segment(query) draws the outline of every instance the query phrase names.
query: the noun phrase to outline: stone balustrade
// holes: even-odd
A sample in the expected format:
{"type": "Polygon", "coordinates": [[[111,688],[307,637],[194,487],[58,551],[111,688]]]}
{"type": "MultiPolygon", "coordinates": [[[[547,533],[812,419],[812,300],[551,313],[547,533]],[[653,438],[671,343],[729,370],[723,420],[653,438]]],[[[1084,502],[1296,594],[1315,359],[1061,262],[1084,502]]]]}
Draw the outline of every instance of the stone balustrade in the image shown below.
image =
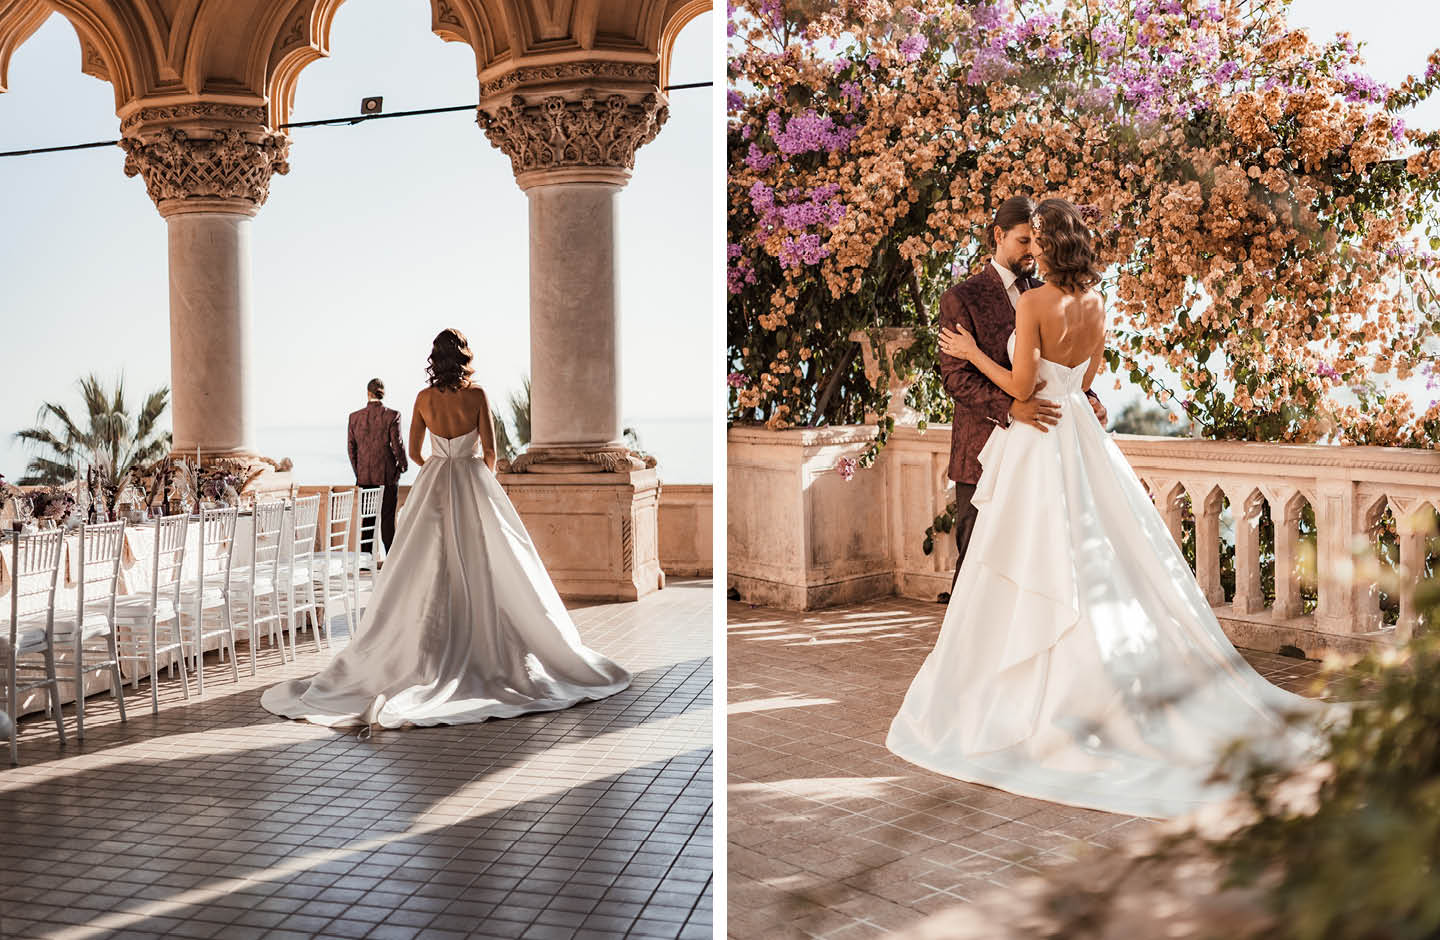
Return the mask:
{"type": "MultiPolygon", "coordinates": [[[[660,569],[669,577],[710,577],[713,571],[713,487],[708,484],[661,484],[658,505],[658,545],[660,569]]],[[[331,487],[315,485],[298,485],[287,491],[277,490],[271,493],[275,496],[295,495],[301,497],[326,494],[331,487]]],[[[537,545],[547,566],[554,564],[554,560],[546,556],[554,547],[545,543],[542,536],[537,545]]],[[[407,484],[399,487],[397,505],[403,508],[411,487],[407,484]]],[[[320,533],[327,519],[327,505],[322,500],[320,533]]],[[[356,543],[358,521],[352,518],[351,545],[356,543]]],[[[581,545],[572,547],[583,554],[587,547],[581,545]]],[[[599,557],[601,553],[591,550],[589,554],[599,557]]],[[[562,585],[561,594],[569,596],[562,585]]],[[[317,548],[321,536],[317,533],[317,548]]]]}
{"type": "MultiPolygon", "coordinates": [[[[1246,443],[1115,435],[1116,441],[1154,498],[1177,541],[1185,534],[1187,501],[1193,515],[1197,578],[1228,635],[1241,647],[1271,650],[1293,645],[1312,658],[1330,650],[1360,652],[1413,631],[1418,617],[1410,591],[1394,585],[1412,585],[1424,564],[1426,532],[1440,503],[1440,455],[1433,450],[1246,443]],[[1400,562],[1388,589],[1401,595],[1398,628],[1382,624],[1377,566],[1355,563],[1376,556],[1373,531],[1382,518],[1395,522],[1400,562]],[[1222,582],[1222,547],[1233,538],[1234,584],[1229,597],[1222,582]],[[1314,512],[1314,543],[1301,538],[1300,520],[1307,506],[1314,512]],[[1262,563],[1273,555],[1273,600],[1262,589],[1262,563]],[[1262,545],[1260,519],[1268,506],[1274,543],[1262,545]]],[[[891,594],[932,599],[950,587],[955,557],[953,535],[938,533],[931,554],[923,550],[924,532],[953,496],[948,479],[949,427],[897,428],[875,466],[844,481],[836,467],[839,457],[863,454],[873,439],[874,428],[850,426],[779,431],[736,427],[729,432],[728,581],[746,602],[795,609],[834,606],[891,594]]]]}

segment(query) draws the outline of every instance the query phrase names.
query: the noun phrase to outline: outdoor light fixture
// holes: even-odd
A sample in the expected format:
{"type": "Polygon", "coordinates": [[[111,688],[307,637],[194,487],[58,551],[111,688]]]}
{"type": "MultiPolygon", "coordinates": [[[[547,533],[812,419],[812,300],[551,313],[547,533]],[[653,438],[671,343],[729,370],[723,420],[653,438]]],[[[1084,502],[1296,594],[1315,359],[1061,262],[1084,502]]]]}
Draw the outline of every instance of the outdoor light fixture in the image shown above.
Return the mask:
{"type": "Polygon", "coordinates": [[[376,115],[382,113],[383,107],[383,96],[363,97],[360,112],[363,115],[376,115]]]}

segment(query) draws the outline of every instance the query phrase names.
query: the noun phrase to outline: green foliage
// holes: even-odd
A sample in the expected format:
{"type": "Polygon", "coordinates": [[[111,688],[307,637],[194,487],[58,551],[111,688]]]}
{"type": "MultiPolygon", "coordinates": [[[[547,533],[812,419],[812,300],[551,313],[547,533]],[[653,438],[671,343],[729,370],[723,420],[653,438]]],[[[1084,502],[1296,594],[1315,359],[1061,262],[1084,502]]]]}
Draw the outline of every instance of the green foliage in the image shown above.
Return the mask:
{"type": "MultiPolygon", "coordinates": [[[[1267,894],[1282,926],[1281,940],[1420,940],[1440,935],[1440,680],[1440,633],[1421,633],[1402,650],[1361,659],[1334,688],[1342,699],[1360,700],[1348,725],[1331,732],[1325,765],[1330,777],[1320,786],[1317,810],[1308,813],[1288,810],[1275,798],[1285,784],[1285,775],[1258,770],[1247,778],[1245,792],[1258,817],[1217,846],[1229,863],[1234,884],[1273,883],[1267,894]]],[[[1440,582],[1432,578],[1419,586],[1416,602],[1432,616],[1440,611],[1440,582]]]]}
{"type": "Polygon", "coordinates": [[[521,389],[511,393],[507,402],[509,413],[508,419],[498,411],[491,411],[495,434],[497,457],[512,461],[531,441],[531,380],[527,375],[523,381],[521,389]]]}
{"type": "Polygon", "coordinates": [[[111,480],[120,480],[133,469],[161,458],[168,452],[172,440],[170,432],[159,430],[158,422],[168,404],[169,386],[150,392],[134,415],[125,400],[124,377],[118,378],[112,391],[105,389],[93,373],[78,380],[84,411],[83,418],[75,419],[64,405],[48,402],[41,405],[35,426],[16,432],[15,437],[41,452],[32,457],[20,485],[59,485],[75,479],[83,466],[96,466],[111,480]]]}

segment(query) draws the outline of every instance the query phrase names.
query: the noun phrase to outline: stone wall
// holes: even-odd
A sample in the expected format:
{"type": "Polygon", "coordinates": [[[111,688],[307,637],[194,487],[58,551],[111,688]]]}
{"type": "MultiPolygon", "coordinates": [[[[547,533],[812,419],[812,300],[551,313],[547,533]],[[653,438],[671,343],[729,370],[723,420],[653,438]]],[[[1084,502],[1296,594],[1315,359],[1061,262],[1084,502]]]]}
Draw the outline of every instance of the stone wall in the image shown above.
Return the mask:
{"type": "MultiPolygon", "coordinates": [[[[1440,505],[1440,455],[1433,450],[1246,443],[1115,435],[1116,441],[1154,497],[1173,534],[1180,538],[1185,498],[1194,509],[1199,581],[1227,632],[1239,646],[1270,650],[1294,645],[1312,657],[1330,650],[1362,651],[1392,641],[1398,630],[1382,626],[1375,572],[1353,563],[1371,528],[1387,510],[1399,529],[1399,583],[1411,583],[1423,562],[1424,536],[1410,521],[1440,505]],[[1298,520],[1307,503],[1316,517],[1317,604],[1307,605],[1294,569],[1302,553],[1298,520]],[[1268,603],[1260,591],[1260,555],[1256,525],[1262,505],[1268,505],[1275,524],[1276,597],[1268,603]],[[1221,532],[1234,532],[1236,583],[1232,599],[1220,587],[1221,532]]],[[[875,466],[845,481],[835,468],[839,457],[862,455],[874,437],[874,427],[854,426],[773,431],[757,428],[731,428],[728,451],[728,582],[746,603],[806,610],[852,603],[892,594],[932,600],[949,588],[956,555],[951,534],[938,534],[932,554],[923,551],[924,531],[954,495],[948,479],[949,426],[896,429],[875,466]]],[[[1415,613],[1408,591],[1400,595],[1400,635],[1414,628],[1415,613]]]]}

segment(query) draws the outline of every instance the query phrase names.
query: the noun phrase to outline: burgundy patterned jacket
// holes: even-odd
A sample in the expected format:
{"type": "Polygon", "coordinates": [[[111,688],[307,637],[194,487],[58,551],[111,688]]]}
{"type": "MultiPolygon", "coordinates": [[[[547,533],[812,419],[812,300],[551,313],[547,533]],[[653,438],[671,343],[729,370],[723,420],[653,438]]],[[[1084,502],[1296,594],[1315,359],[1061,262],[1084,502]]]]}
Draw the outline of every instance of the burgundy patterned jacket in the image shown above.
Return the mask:
{"type": "Polygon", "coordinates": [[[370,401],[366,407],[349,414],[347,450],[358,485],[367,486],[395,483],[409,466],[401,436],[399,412],[385,407],[379,401],[370,401]]]}
{"type": "MultiPolygon", "coordinates": [[[[938,352],[943,384],[955,403],[948,477],[954,482],[973,485],[978,482],[982,470],[978,457],[993,428],[1007,426],[1012,398],[992,382],[972,363],[938,352]]],[[[998,272],[988,260],[981,271],[948,290],[941,298],[939,327],[952,329],[957,323],[973,334],[980,349],[1005,368],[1013,368],[1006,343],[1015,328],[1015,313],[998,272]]],[[[1033,276],[1017,278],[1016,285],[1021,292],[1043,283],[1033,276]]],[[[1087,390],[1087,396],[1094,398],[1093,392],[1087,390]]]]}
{"type": "MultiPolygon", "coordinates": [[[[940,352],[939,361],[943,384],[955,403],[948,477],[959,484],[976,484],[982,471],[977,457],[994,427],[1007,425],[1012,398],[969,362],[940,352]]],[[[982,271],[948,290],[941,298],[939,327],[953,329],[957,323],[973,334],[980,349],[1005,368],[1012,368],[1006,344],[1015,327],[1015,313],[998,272],[987,258],[982,271]]],[[[1022,291],[1038,284],[1034,278],[1020,277],[1016,286],[1022,291]]]]}

